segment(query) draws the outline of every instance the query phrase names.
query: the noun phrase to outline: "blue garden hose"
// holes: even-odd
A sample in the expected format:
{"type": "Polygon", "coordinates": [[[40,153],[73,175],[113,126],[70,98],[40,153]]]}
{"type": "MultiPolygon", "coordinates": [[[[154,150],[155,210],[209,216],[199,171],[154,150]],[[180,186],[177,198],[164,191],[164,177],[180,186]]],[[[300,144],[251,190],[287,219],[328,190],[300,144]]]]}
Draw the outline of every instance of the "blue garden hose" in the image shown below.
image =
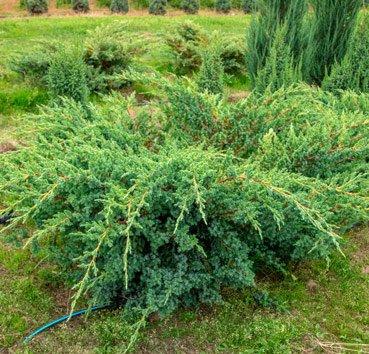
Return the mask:
{"type": "Polygon", "coordinates": [[[103,309],[111,306],[107,305],[103,305],[105,306],[95,306],[90,308],[84,309],[74,312],[71,314],[63,316],[44,325],[40,327],[34,331],[24,338],[23,343],[26,344],[30,342],[34,337],[50,328],[51,328],[71,318],[77,317],[86,313],[90,311],[94,311],[103,309]]]}

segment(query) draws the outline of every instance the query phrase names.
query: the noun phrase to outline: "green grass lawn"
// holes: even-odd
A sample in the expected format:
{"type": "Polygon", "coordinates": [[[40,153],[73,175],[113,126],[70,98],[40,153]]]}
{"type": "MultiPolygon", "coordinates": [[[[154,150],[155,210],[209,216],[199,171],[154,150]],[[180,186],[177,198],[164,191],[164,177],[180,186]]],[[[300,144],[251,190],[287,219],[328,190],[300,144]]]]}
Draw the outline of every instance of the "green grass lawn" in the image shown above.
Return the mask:
{"type": "MultiPolygon", "coordinates": [[[[283,279],[274,274],[260,274],[259,285],[270,293],[278,309],[265,309],[256,307],[248,291],[238,292],[225,289],[225,303],[215,307],[182,310],[173,317],[162,320],[153,318],[141,334],[135,350],[142,353],[169,353],[182,352],[189,353],[212,352],[241,353],[351,352],[369,353],[369,229],[364,227],[346,236],[345,257],[337,253],[333,257],[329,265],[325,262],[306,263],[299,266],[283,279]]],[[[22,346],[21,339],[32,329],[69,311],[71,292],[64,283],[60,273],[44,259],[34,259],[27,250],[18,249],[3,242],[0,246],[0,352],[37,353],[108,353],[113,352],[122,353],[132,330],[116,311],[104,311],[92,314],[86,319],[80,318],[69,322],[37,337],[29,346],[22,346]]],[[[47,103],[47,96],[43,89],[34,87],[30,83],[22,82],[9,71],[8,62],[12,56],[34,46],[41,40],[80,44],[89,30],[112,21],[123,21],[132,35],[145,34],[154,42],[152,49],[143,60],[159,70],[162,66],[163,49],[160,40],[177,22],[189,19],[210,31],[219,31],[242,37],[250,17],[242,15],[231,16],[129,17],[81,17],[6,19],[0,21],[0,142],[9,140],[22,129],[22,119],[24,112],[37,112],[37,105],[47,103]]],[[[248,87],[247,77],[229,82],[235,90],[241,91],[248,87]]]]}
{"type": "MultiPolygon", "coordinates": [[[[143,332],[136,348],[137,352],[151,353],[178,352],[285,353],[309,350],[323,352],[333,345],[338,353],[353,349],[357,352],[367,353],[369,349],[369,273],[369,228],[364,228],[346,236],[345,256],[335,254],[329,267],[325,261],[299,265],[286,279],[276,279],[274,275],[262,275],[259,280],[262,288],[267,289],[278,305],[277,310],[263,309],[255,306],[248,292],[236,292],[225,290],[226,303],[215,307],[183,310],[172,317],[164,320],[153,319],[143,332]]],[[[132,331],[116,311],[105,311],[93,314],[88,319],[76,319],[39,336],[27,347],[20,345],[21,338],[35,327],[62,314],[68,313],[68,300],[71,294],[62,283],[60,276],[45,260],[33,259],[27,251],[11,249],[2,243],[0,250],[0,347],[27,353],[48,353],[52,350],[59,353],[74,352],[122,352],[132,331]]]]}

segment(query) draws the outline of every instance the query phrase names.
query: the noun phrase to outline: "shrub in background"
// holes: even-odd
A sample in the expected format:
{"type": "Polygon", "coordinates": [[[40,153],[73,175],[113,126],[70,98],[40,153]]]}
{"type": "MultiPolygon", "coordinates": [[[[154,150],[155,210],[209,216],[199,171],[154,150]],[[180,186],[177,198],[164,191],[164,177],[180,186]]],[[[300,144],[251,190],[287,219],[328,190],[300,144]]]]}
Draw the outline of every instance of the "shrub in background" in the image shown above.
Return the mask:
{"type": "Polygon", "coordinates": [[[132,64],[134,56],[143,51],[145,47],[144,43],[137,36],[133,38],[125,32],[126,27],[116,21],[111,24],[100,26],[88,33],[84,46],[83,56],[86,64],[88,65],[90,73],[89,78],[89,85],[91,90],[97,92],[104,92],[124,86],[126,82],[121,80],[117,75],[128,69],[132,64]]]}
{"type": "Polygon", "coordinates": [[[152,0],[149,6],[149,13],[155,15],[165,15],[167,11],[166,9],[167,5],[167,0],[152,0]]]}
{"type": "Polygon", "coordinates": [[[200,5],[198,0],[182,0],[181,7],[185,13],[190,14],[194,14],[198,13],[200,5]]]}
{"type": "Polygon", "coordinates": [[[224,90],[224,70],[220,56],[218,51],[204,51],[202,58],[202,64],[200,68],[199,72],[197,76],[197,84],[198,88],[201,92],[205,92],[218,95],[222,95],[224,90]]]}
{"type": "Polygon", "coordinates": [[[243,0],[242,3],[242,9],[245,14],[246,14],[253,12],[255,9],[255,1],[257,0],[243,0]]]}
{"type": "Polygon", "coordinates": [[[51,61],[47,76],[47,84],[51,94],[55,99],[61,96],[65,97],[69,97],[79,102],[83,103],[87,101],[89,91],[87,83],[87,67],[80,53],[75,50],[65,50],[63,49],[55,54],[51,61]]]}
{"type": "Polygon", "coordinates": [[[330,74],[331,69],[334,64],[341,62],[346,53],[348,44],[355,27],[358,14],[362,4],[362,0],[343,0],[338,2],[335,0],[313,0],[314,16],[309,22],[308,44],[304,56],[304,64],[303,68],[305,79],[316,84],[320,85],[326,74],[330,74]]]}
{"type": "Polygon", "coordinates": [[[126,13],[129,11],[129,7],[128,0],[112,0],[110,6],[110,8],[111,12],[116,13],[126,13]]]}
{"type": "Polygon", "coordinates": [[[302,76],[298,69],[295,68],[292,51],[286,41],[286,31],[287,33],[286,24],[276,30],[275,36],[269,55],[266,60],[264,67],[259,71],[255,81],[255,90],[262,93],[268,89],[273,92],[284,86],[287,87],[301,80],[302,76]]]}
{"type": "Polygon", "coordinates": [[[220,42],[215,45],[219,53],[220,57],[225,73],[233,75],[240,74],[244,72],[246,67],[245,58],[245,44],[243,39],[236,37],[227,36],[227,38],[223,38],[220,42]]]}
{"type": "Polygon", "coordinates": [[[369,26],[369,17],[366,16],[358,26],[352,39],[350,42],[347,52],[341,63],[335,63],[332,68],[330,75],[326,76],[321,86],[326,90],[336,92],[343,90],[352,90],[356,92],[369,92],[369,38],[368,34],[369,26]]]}
{"type": "Polygon", "coordinates": [[[231,5],[230,0],[216,0],[215,3],[215,10],[220,13],[228,14],[229,13],[231,9],[231,5]]]}
{"type": "Polygon", "coordinates": [[[25,0],[25,4],[27,9],[30,14],[42,14],[47,12],[48,10],[49,3],[48,0],[25,0]]]}
{"type": "Polygon", "coordinates": [[[280,26],[286,25],[287,30],[286,35],[286,43],[290,46],[295,61],[299,63],[303,45],[303,40],[302,23],[307,10],[307,5],[305,0],[258,0],[256,5],[260,14],[253,19],[247,32],[246,48],[246,60],[248,72],[254,85],[259,70],[263,68],[267,57],[268,57],[277,28],[280,26]]]}
{"type": "Polygon", "coordinates": [[[89,4],[89,0],[72,0],[72,7],[75,12],[81,12],[85,13],[89,11],[90,9],[89,4]]]}
{"type": "Polygon", "coordinates": [[[23,55],[12,58],[9,64],[10,69],[15,72],[21,75],[23,79],[30,80],[35,84],[44,85],[46,82],[46,75],[48,71],[52,57],[56,52],[59,46],[54,43],[48,43],[44,42],[35,49],[29,52],[27,52],[23,55]]]}
{"type": "Polygon", "coordinates": [[[208,45],[209,39],[208,37],[201,27],[194,24],[190,21],[185,21],[174,28],[171,35],[166,37],[166,43],[170,49],[171,54],[173,58],[173,69],[179,74],[185,74],[190,73],[199,68],[201,64],[201,48],[208,45]]]}

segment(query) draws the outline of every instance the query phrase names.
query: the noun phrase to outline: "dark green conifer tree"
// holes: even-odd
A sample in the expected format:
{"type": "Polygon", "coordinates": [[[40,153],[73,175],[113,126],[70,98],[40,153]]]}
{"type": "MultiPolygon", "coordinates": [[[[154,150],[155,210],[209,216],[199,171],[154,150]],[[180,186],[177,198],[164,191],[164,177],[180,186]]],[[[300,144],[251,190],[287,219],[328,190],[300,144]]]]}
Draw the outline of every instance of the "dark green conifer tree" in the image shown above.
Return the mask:
{"type": "Polygon", "coordinates": [[[197,14],[199,10],[200,5],[198,0],[182,0],[181,7],[185,13],[190,14],[197,14]]]}
{"type": "Polygon", "coordinates": [[[110,5],[110,9],[112,13],[126,13],[129,11],[129,7],[128,0],[112,0],[110,5]]]}
{"type": "Polygon", "coordinates": [[[242,3],[242,9],[245,14],[247,14],[253,12],[255,9],[255,0],[243,0],[242,3]]]}
{"type": "Polygon", "coordinates": [[[277,28],[286,24],[286,43],[290,46],[295,62],[300,61],[303,44],[302,23],[307,10],[306,0],[259,0],[255,3],[259,13],[252,21],[247,34],[247,41],[246,60],[248,71],[254,84],[259,70],[263,68],[270,51],[277,28]]]}
{"type": "MultiPolygon", "coordinates": [[[[47,12],[48,11],[48,7],[49,5],[48,0],[26,0],[25,3],[27,9],[30,14],[42,14],[47,12]]],[[[22,7],[22,3],[21,1],[21,5],[22,7]]]]}
{"type": "Polygon", "coordinates": [[[314,15],[309,24],[308,43],[304,58],[304,63],[303,67],[305,79],[310,82],[320,85],[325,75],[330,73],[332,67],[336,62],[340,63],[344,57],[357,20],[358,14],[362,5],[362,0],[314,0],[312,3],[314,7],[314,15]]]}
{"type": "Polygon", "coordinates": [[[155,15],[165,15],[167,11],[166,9],[167,5],[167,0],[152,0],[149,6],[149,13],[155,15]]]}
{"type": "Polygon", "coordinates": [[[87,0],[72,0],[72,7],[75,12],[80,12],[85,13],[89,11],[90,9],[89,5],[89,1],[87,0]]]}
{"type": "Polygon", "coordinates": [[[215,4],[215,8],[217,12],[226,14],[230,12],[231,8],[231,4],[230,0],[216,0],[215,4]]]}
{"type": "Polygon", "coordinates": [[[348,48],[346,55],[341,63],[335,63],[332,68],[330,75],[326,76],[322,84],[323,89],[333,92],[338,92],[341,90],[351,90],[358,93],[362,92],[369,93],[369,38],[368,34],[369,22],[369,17],[364,17],[363,21],[357,28],[348,48]]]}
{"type": "Polygon", "coordinates": [[[266,60],[265,66],[259,71],[255,81],[255,90],[263,94],[268,89],[271,93],[283,87],[287,87],[296,82],[301,81],[300,67],[296,68],[294,62],[292,52],[290,47],[286,42],[286,35],[287,29],[285,25],[277,29],[270,53],[266,60]]]}

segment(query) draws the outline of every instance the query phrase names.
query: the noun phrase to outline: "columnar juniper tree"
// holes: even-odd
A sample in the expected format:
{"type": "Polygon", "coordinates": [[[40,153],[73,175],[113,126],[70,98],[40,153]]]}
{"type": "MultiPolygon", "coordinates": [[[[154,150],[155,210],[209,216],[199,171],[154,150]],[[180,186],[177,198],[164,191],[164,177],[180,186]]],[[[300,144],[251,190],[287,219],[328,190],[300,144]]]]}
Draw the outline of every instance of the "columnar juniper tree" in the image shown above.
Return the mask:
{"type": "Polygon", "coordinates": [[[111,12],[116,13],[126,13],[129,11],[129,7],[128,0],[112,0],[111,3],[110,8],[111,12]]]}
{"type": "Polygon", "coordinates": [[[369,17],[365,17],[362,23],[359,24],[351,41],[346,54],[341,63],[335,63],[332,68],[330,75],[327,75],[323,81],[322,85],[323,89],[334,92],[339,92],[342,90],[351,90],[357,92],[364,92],[369,93],[369,38],[368,34],[369,22],[369,17]]]}
{"type": "Polygon", "coordinates": [[[230,0],[216,0],[215,4],[215,8],[217,12],[221,13],[225,13],[225,14],[229,13],[231,9],[231,5],[230,0]]]}
{"type": "Polygon", "coordinates": [[[185,13],[192,14],[197,14],[199,10],[200,5],[198,0],[182,0],[181,7],[185,13]]]}
{"type": "Polygon", "coordinates": [[[255,89],[257,92],[264,93],[267,89],[271,92],[277,91],[279,89],[284,86],[287,87],[301,80],[300,70],[295,67],[290,46],[286,42],[286,35],[287,29],[285,24],[277,29],[274,40],[269,55],[266,60],[265,66],[259,71],[255,81],[255,89]]]}
{"type": "Polygon", "coordinates": [[[89,5],[89,1],[87,0],[72,0],[72,7],[75,12],[84,12],[84,13],[88,12],[90,8],[89,5]]]}
{"type": "Polygon", "coordinates": [[[346,53],[348,44],[354,30],[359,11],[362,5],[362,0],[313,0],[314,11],[314,16],[309,26],[310,30],[307,47],[304,60],[304,75],[306,80],[320,85],[326,73],[329,74],[334,63],[340,63],[346,53]]]}
{"type": "Polygon", "coordinates": [[[48,10],[48,4],[49,6],[48,0],[25,0],[25,4],[27,9],[30,14],[39,14],[46,13],[48,10]]]}
{"type": "Polygon", "coordinates": [[[149,13],[155,15],[165,15],[166,13],[167,0],[152,0],[149,6],[149,13]]]}
{"type": "Polygon", "coordinates": [[[259,0],[255,3],[259,11],[259,15],[253,19],[247,34],[247,44],[246,59],[248,70],[254,84],[255,79],[259,70],[264,67],[266,58],[269,54],[276,30],[279,26],[285,24],[287,29],[286,36],[286,43],[290,46],[293,56],[297,62],[300,58],[301,53],[302,31],[301,31],[303,19],[307,10],[306,0],[259,0]]]}

